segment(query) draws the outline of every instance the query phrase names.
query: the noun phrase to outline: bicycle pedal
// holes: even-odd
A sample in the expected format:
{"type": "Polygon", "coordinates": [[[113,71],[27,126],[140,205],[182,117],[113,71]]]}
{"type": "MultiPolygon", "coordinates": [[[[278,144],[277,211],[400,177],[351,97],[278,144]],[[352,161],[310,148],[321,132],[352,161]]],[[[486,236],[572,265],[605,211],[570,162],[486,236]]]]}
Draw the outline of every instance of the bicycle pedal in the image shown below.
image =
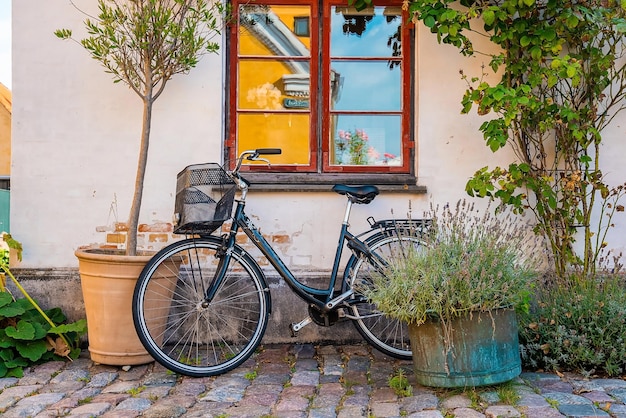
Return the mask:
{"type": "Polygon", "coordinates": [[[289,326],[291,333],[292,338],[296,337],[298,332],[304,327],[312,322],[312,320],[310,317],[306,317],[305,319],[297,323],[293,323],[289,326]]]}

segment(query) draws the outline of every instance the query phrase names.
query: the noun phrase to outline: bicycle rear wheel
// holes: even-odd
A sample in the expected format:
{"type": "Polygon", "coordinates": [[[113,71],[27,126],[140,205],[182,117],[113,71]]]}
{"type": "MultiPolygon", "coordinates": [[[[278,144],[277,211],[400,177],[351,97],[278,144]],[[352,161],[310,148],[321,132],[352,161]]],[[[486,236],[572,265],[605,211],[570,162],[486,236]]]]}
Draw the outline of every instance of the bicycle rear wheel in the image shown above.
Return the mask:
{"type": "MultiPolygon", "coordinates": [[[[380,351],[395,358],[411,360],[412,356],[407,326],[404,322],[388,317],[378,310],[376,306],[368,301],[359,293],[359,289],[373,286],[372,277],[380,271],[380,265],[365,257],[357,257],[353,255],[348,262],[346,266],[347,283],[355,290],[355,298],[357,302],[352,305],[351,317],[356,328],[366,341],[380,351]]],[[[366,241],[372,253],[377,255],[386,261],[403,256],[411,248],[419,248],[422,244],[417,236],[397,234],[396,231],[390,230],[375,234],[366,241]]]]}
{"type": "Polygon", "coordinates": [[[222,256],[222,240],[216,237],[186,239],[167,246],[153,257],[143,270],[135,287],[133,302],[133,318],[138,336],[148,352],[162,365],[172,371],[194,377],[210,376],[224,373],[240,365],[251,356],[261,341],[267,325],[270,303],[270,296],[263,275],[255,261],[238,247],[233,249],[225,277],[211,300],[207,302],[205,296],[212,283],[222,256]]]}

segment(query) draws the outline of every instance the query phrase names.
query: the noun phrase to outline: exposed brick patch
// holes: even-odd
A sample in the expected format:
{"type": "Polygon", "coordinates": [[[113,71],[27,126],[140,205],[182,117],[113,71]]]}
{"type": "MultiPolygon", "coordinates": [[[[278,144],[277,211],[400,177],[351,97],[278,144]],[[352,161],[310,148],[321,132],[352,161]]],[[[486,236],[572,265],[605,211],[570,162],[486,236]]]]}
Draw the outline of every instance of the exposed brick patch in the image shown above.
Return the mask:
{"type": "Polygon", "coordinates": [[[115,224],[115,232],[127,232],[128,230],[128,225],[125,223],[119,222],[115,224]]]}
{"type": "Polygon", "coordinates": [[[291,242],[291,239],[289,235],[283,234],[279,234],[281,235],[272,235],[271,237],[271,241],[272,243],[281,244],[287,244],[291,242]]]}
{"type": "Polygon", "coordinates": [[[109,233],[106,238],[106,242],[109,243],[119,244],[124,243],[126,239],[126,235],[125,234],[113,233],[109,233]]]}
{"type": "Polygon", "coordinates": [[[138,228],[138,232],[160,232],[167,233],[173,231],[173,226],[171,223],[163,222],[159,222],[152,224],[140,224],[138,228]]]}
{"type": "Polygon", "coordinates": [[[155,243],[157,242],[160,243],[167,242],[169,237],[167,233],[162,233],[160,234],[149,234],[148,242],[155,243]]]}

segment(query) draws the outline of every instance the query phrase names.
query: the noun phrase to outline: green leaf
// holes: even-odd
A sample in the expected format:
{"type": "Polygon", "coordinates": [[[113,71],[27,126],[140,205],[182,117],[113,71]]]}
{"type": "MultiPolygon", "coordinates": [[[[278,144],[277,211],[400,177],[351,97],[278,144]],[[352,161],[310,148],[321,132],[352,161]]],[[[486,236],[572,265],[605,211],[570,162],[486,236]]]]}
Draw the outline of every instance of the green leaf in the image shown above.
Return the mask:
{"type": "Polygon", "coordinates": [[[2,307],[8,305],[13,302],[13,298],[12,295],[7,292],[0,292],[0,307],[2,307]]]}
{"type": "Polygon", "coordinates": [[[553,194],[547,196],[548,200],[548,204],[549,206],[552,210],[556,209],[557,205],[557,201],[553,194]]]}
{"type": "MultiPolygon", "coordinates": [[[[41,340],[32,341],[25,343],[21,342],[16,344],[16,348],[21,356],[30,360],[34,362],[40,359],[48,350],[48,348],[45,341],[41,340]]],[[[29,364],[27,363],[22,365],[25,366],[29,364]]]]}
{"type": "Polygon", "coordinates": [[[24,358],[20,357],[16,357],[4,363],[6,367],[10,368],[23,367],[28,366],[28,363],[24,358]]]}
{"type": "Polygon", "coordinates": [[[543,53],[541,48],[537,46],[533,46],[530,51],[532,59],[537,60],[537,61],[541,59],[543,53]]]}
{"type": "Polygon", "coordinates": [[[493,10],[485,10],[482,15],[484,22],[487,26],[492,26],[495,21],[495,14],[493,10]]]}
{"type": "Polygon", "coordinates": [[[531,38],[528,36],[524,35],[520,40],[520,44],[523,48],[524,47],[528,46],[531,42],[531,38]]]}
{"type": "Polygon", "coordinates": [[[567,76],[570,78],[574,77],[576,75],[577,71],[577,69],[573,66],[568,66],[566,72],[567,76]]]}
{"type": "Polygon", "coordinates": [[[71,38],[72,34],[72,31],[68,29],[61,29],[54,31],[55,36],[56,36],[61,39],[67,39],[71,38]]]}
{"type": "Polygon", "coordinates": [[[530,7],[531,6],[535,3],[535,0],[523,0],[523,2],[526,6],[530,7]]]}
{"type": "Polygon", "coordinates": [[[0,350],[0,359],[2,360],[0,363],[5,363],[14,359],[15,357],[15,353],[12,347],[14,346],[9,347],[5,347],[4,349],[0,350]]]}
{"type": "Polygon", "coordinates": [[[13,338],[23,340],[31,340],[35,338],[36,331],[34,325],[24,320],[20,320],[17,324],[17,327],[10,326],[5,329],[6,335],[13,338]]]}
{"type": "Polygon", "coordinates": [[[58,334],[65,334],[71,332],[83,333],[86,331],[87,323],[85,319],[81,319],[73,323],[60,325],[55,327],[50,328],[49,333],[58,334]]]}
{"type": "Polygon", "coordinates": [[[571,14],[567,17],[566,22],[566,24],[568,28],[573,29],[578,25],[579,21],[579,20],[575,15],[571,14]]]}
{"type": "Polygon", "coordinates": [[[435,18],[432,16],[430,15],[423,19],[423,21],[425,26],[432,28],[435,26],[436,22],[435,18]]]}
{"type": "Polygon", "coordinates": [[[5,377],[14,377],[19,378],[23,377],[23,371],[22,367],[17,367],[7,371],[5,377]]]}
{"type": "Polygon", "coordinates": [[[5,306],[1,308],[0,309],[0,316],[7,318],[10,318],[18,316],[24,314],[26,311],[23,307],[18,304],[14,303],[10,304],[12,305],[5,306]]]}

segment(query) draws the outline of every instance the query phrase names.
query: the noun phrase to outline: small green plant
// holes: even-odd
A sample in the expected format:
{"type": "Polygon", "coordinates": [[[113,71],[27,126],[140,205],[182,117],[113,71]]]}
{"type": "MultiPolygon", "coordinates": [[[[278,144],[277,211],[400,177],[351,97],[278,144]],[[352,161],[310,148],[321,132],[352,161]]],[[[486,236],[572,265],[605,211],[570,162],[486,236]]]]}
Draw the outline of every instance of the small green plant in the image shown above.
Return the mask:
{"type": "Polygon", "coordinates": [[[547,398],[546,400],[547,402],[552,408],[557,409],[559,405],[559,402],[557,400],[553,399],[551,399],[547,398]]]}
{"type": "Polygon", "coordinates": [[[405,373],[404,369],[400,368],[395,371],[395,372],[388,380],[389,387],[400,397],[407,397],[412,395],[413,389],[405,373]]]}
{"type": "Polygon", "coordinates": [[[348,380],[342,380],[341,382],[342,384],[346,390],[344,397],[345,396],[350,396],[354,394],[355,392],[353,388],[356,384],[356,382],[348,380]]]}
{"type": "Polygon", "coordinates": [[[599,373],[611,376],[621,376],[626,369],[626,284],[621,276],[607,275],[595,280],[572,280],[570,285],[551,283],[542,286],[536,296],[537,302],[527,315],[520,315],[520,344],[524,366],[534,369],[539,368],[550,370],[568,370],[588,375],[599,373]]]}
{"type": "Polygon", "coordinates": [[[290,353],[285,357],[284,361],[288,364],[290,368],[290,372],[293,373],[296,371],[295,365],[296,363],[296,356],[290,353]]]}
{"type": "Polygon", "coordinates": [[[77,402],[79,406],[82,405],[90,403],[93,399],[94,398],[90,396],[78,400],[78,402],[77,402]]]}
{"type": "Polygon", "coordinates": [[[135,397],[139,396],[139,394],[143,392],[146,388],[145,386],[140,386],[132,388],[128,390],[127,389],[127,393],[133,397],[135,397]]]}
{"type": "Polygon", "coordinates": [[[257,378],[258,374],[257,370],[255,368],[255,370],[248,372],[244,375],[245,379],[252,381],[257,378]]]}
{"type": "Polygon", "coordinates": [[[497,386],[496,391],[501,402],[508,405],[516,406],[521,398],[515,389],[515,386],[511,382],[507,382],[497,386]]]}
{"type": "Polygon", "coordinates": [[[70,323],[66,323],[67,319],[59,307],[44,311],[21,285],[10,270],[9,263],[11,249],[16,250],[17,259],[21,260],[22,245],[4,232],[0,241],[0,377],[22,377],[24,367],[46,361],[62,358],[72,359],[77,357],[80,352],[79,341],[81,335],[86,332],[86,323],[85,319],[70,323]],[[7,276],[25,297],[17,300],[5,285],[7,276]]]}
{"type": "Polygon", "coordinates": [[[471,403],[470,404],[470,408],[475,409],[477,409],[481,408],[481,400],[480,395],[476,388],[472,387],[464,390],[463,393],[467,396],[471,403]]]}

